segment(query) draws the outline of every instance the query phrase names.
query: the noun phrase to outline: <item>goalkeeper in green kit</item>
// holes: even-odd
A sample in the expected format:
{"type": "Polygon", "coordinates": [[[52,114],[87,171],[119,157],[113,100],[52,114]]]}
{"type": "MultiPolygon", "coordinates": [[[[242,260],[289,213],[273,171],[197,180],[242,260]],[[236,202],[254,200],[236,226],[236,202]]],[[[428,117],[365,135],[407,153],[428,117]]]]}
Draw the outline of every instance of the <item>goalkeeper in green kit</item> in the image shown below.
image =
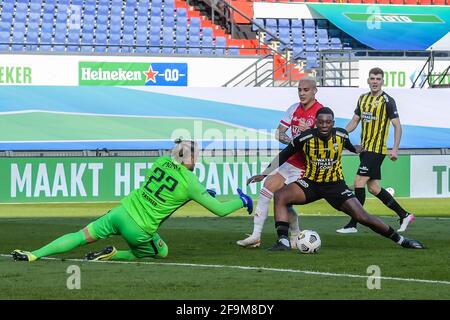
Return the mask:
{"type": "Polygon", "coordinates": [[[239,198],[226,202],[220,202],[214,198],[215,194],[214,190],[206,190],[193,172],[198,155],[198,147],[196,142],[187,140],[177,140],[170,157],[160,157],[153,165],[150,170],[145,182],[140,188],[133,191],[116,207],[81,230],[77,232],[64,235],[35,251],[14,250],[12,254],[13,260],[24,261],[33,261],[49,255],[64,253],[83,245],[114,235],[121,235],[131,248],[125,251],[119,250],[111,246],[95,253],[91,252],[86,255],[86,260],[132,260],[145,257],[162,258],[168,256],[168,248],[157,232],[159,226],[177,210],[192,199],[218,216],[225,216],[245,206],[250,215],[253,209],[253,203],[251,198],[238,189],[239,198]]]}

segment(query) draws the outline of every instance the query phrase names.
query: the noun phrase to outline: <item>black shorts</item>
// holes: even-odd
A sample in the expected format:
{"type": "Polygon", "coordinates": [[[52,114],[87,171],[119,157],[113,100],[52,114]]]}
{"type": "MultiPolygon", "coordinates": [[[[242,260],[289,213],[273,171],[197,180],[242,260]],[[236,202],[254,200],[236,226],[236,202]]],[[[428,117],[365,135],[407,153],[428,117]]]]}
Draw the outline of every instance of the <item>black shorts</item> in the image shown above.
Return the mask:
{"type": "Polygon", "coordinates": [[[365,176],[375,180],[381,180],[381,166],[383,162],[386,155],[378,153],[370,152],[362,152],[360,155],[360,165],[358,170],[357,175],[361,176],[365,176]]]}
{"type": "Polygon", "coordinates": [[[295,183],[304,191],[306,198],[306,203],[310,203],[323,198],[332,206],[339,211],[344,202],[352,198],[356,197],[343,180],[335,182],[317,183],[305,178],[296,181],[295,183]]]}

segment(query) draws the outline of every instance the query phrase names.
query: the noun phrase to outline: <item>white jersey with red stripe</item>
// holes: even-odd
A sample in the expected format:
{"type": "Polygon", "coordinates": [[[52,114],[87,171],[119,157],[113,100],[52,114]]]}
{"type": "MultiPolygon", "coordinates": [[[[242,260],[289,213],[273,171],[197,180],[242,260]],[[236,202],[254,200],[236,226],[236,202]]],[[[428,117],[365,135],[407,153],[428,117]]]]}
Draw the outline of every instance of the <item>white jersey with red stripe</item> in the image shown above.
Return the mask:
{"type": "MultiPolygon", "coordinates": [[[[324,106],[315,100],[314,104],[307,109],[306,110],[302,104],[298,102],[292,105],[286,112],[280,122],[281,125],[290,129],[291,131],[291,136],[293,137],[301,133],[299,128],[300,122],[305,122],[309,128],[314,128],[315,124],[316,114],[319,109],[324,106]]],[[[300,169],[304,170],[306,164],[305,159],[303,152],[298,152],[289,158],[287,162],[300,169]]]]}

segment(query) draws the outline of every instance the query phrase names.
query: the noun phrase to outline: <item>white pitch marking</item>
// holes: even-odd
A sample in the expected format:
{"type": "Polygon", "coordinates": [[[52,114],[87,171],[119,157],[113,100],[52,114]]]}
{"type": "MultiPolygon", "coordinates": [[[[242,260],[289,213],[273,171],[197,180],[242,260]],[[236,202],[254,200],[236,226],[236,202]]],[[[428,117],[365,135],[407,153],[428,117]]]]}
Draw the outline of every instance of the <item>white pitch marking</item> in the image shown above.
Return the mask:
{"type": "MultiPolygon", "coordinates": [[[[322,272],[303,270],[289,269],[275,268],[261,267],[245,266],[225,265],[203,264],[181,263],[158,262],[136,261],[90,261],[90,263],[96,263],[119,264],[150,265],[180,266],[185,267],[212,268],[237,269],[244,270],[259,270],[275,272],[295,273],[299,273],[311,275],[336,277],[359,278],[365,279],[369,277],[368,275],[359,275],[340,273],[334,273],[322,272]]],[[[428,283],[450,285],[450,281],[431,280],[423,279],[406,278],[388,277],[376,277],[383,280],[401,281],[408,282],[428,283]]],[[[64,259],[64,261],[79,262],[88,262],[87,260],[81,259],[64,259]]],[[[43,258],[40,260],[47,260],[60,261],[63,259],[53,258],[43,258]]],[[[11,257],[10,255],[0,254],[1,257],[11,257]]]]}

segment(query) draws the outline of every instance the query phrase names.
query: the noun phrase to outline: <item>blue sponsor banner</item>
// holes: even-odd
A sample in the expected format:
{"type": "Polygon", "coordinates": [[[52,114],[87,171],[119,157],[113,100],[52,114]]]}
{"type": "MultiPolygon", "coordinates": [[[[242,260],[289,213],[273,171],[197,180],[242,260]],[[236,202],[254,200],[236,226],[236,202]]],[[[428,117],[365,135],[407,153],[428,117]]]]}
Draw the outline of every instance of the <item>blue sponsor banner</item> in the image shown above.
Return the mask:
{"type": "Polygon", "coordinates": [[[146,79],[145,86],[188,86],[188,70],[187,63],[151,63],[149,69],[144,74],[146,75],[146,79]]]}

